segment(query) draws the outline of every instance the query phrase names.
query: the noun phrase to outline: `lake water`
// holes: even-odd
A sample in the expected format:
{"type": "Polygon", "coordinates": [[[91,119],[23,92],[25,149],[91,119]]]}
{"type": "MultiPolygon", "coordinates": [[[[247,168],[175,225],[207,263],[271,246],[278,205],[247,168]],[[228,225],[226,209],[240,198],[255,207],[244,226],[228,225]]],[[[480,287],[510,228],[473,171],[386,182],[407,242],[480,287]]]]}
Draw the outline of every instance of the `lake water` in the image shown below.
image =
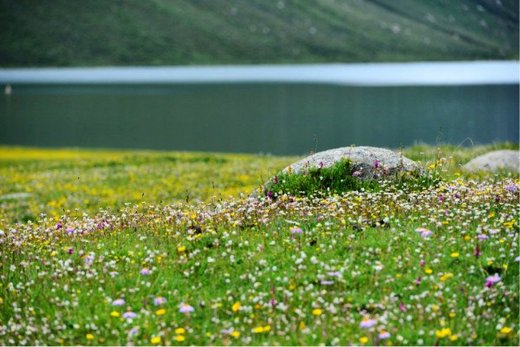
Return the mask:
{"type": "Polygon", "coordinates": [[[0,86],[11,85],[12,94],[0,96],[0,143],[13,145],[158,149],[289,154],[302,154],[318,150],[355,144],[394,147],[406,146],[417,142],[465,144],[499,141],[519,141],[519,91],[518,62],[473,62],[469,63],[371,64],[232,67],[130,68],[56,69],[0,69],[0,86]]]}

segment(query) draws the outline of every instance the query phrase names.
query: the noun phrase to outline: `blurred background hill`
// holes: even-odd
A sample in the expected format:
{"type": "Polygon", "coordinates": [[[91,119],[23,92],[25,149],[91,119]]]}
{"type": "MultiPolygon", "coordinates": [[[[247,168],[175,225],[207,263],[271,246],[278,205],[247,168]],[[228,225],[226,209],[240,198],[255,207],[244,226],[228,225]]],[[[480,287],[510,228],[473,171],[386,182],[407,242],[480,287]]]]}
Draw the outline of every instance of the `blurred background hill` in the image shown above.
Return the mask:
{"type": "Polygon", "coordinates": [[[442,60],[517,59],[519,46],[518,0],[390,0],[354,0],[350,1],[330,0],[285,0],[275,1],[253,0],[137,0],[115,1],[98,0],[78,1],[63,0],[41,1],[17,0],[0,0],[0,67],[25,66],[177,65],[198,64],[228,64],[425,61],[442,60]]]}

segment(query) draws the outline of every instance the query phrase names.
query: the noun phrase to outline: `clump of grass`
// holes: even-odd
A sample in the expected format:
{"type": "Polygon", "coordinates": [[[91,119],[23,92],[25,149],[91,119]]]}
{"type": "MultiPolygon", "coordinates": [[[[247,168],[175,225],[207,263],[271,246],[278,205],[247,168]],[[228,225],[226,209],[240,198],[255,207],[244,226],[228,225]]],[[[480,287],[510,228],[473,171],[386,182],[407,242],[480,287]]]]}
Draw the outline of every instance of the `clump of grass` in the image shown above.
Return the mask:
{"type": "Polygon", "coordinates": [[[440,181],[440,177],[430,173],[426,174],[419,171],[414,171],[410,172],[398,170],[391,175],[386,173],[384,169],[380,170],[374,169],[375,173],[372,177],[358,177],[355,173],[358,167],[347,159],[342,159],[332,166],[328,167],[317,167],[309,169],[305,174],[296,174],[287,172],[283,172],[273,178],[266,186],[264,190],[265,195],[273,198],[285,194],[296,196],[329,195],[340,194],[350,191],[366,191],[377,192],[390,185],[402,190],[419,191],[437,185],[440,181]]]}
{"type": "Polygon", "coordinates": [[[348,191],[359,190],[376,191],[380,190],[380,186],[379,182],[373,179],[363,179],[353,176],[354,168],[350,160],[344,159],[339,161],[331,167],[323,168],[318,167],[309,169],[305,174],[282,173],[274,177],[271,183],[265,189],[266,195],[275,197],[282,194],[286,194],[298,196],[308,196],[321,193],[328,194],[339,194],[348,191]]]}

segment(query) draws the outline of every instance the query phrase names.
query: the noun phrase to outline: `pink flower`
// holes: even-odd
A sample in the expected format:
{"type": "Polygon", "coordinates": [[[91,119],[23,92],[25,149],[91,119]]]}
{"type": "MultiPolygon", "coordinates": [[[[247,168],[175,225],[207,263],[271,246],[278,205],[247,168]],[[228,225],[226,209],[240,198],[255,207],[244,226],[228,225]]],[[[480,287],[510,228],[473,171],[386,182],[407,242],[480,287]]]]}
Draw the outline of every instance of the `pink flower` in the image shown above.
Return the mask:
{"type": "Polygon", "coordinates": [[[143,268],[140,272],[141,275],[148,275],[150,274],[150,270],[147,268],[143,268]]]}
{"type": "Polygon", "coordinates": [[[374,319],[366,318],[366,317],[361,321],[360,326],[362,328],[367,329],[371,328],[376,325],[377,321],[374,319]]]}
{"type": "Polygon", "coordinates": [[[180,307],[179,312],[182,313],[190,313],[194,312],[194,308],[191,305],[183,303],[180,307]]]}
{"type": "Polygon", "coordinates": [[[292,227],[290,230],[291,233],[294,234],[302,234],[303,232],[303,230],[301,228],[297,227],[292,227]]]}
{"type": "Polygon", "coordinates": [[[492,276],[487,277],[485,286],[489,288],[490,287],[491,287],[495,284],[501,281],[501,277],[496,273],[492,276]]]}

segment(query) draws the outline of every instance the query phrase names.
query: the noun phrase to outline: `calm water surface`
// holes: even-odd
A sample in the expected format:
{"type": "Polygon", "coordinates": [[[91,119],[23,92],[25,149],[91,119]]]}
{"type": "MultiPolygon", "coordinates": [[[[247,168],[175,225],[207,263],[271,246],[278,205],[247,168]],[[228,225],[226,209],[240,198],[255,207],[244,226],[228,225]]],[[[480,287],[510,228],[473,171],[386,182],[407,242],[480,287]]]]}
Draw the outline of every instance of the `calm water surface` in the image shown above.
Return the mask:
{"type": "Polygon", "coordinates": [[[230,80],[220,68],[201,68],[196,76],[189,76],[197,68],[187,68],[188,74],[162,68],[145,74],[146,69],[105,69],[103,74],[98,74],[101,69],[48,69],[0,70],[0,83],[12,85],[12,95],[0,95],[0,143],[37,146],[68,146],[118,148],[137,148],[287,154],[302,154],[312,151],[354,144],[393,147],[407,146],[416,142],[438,143],[487,143],[495,141],[519,141],[519,106],[518,65],[499,71],[482,73],[476,77],[467,71],[461,74],[457,84],[453,70],[428,71],[420,75],[422,69],[392,66],[384,79],[384,70],[363,69],[367,78],[363,82],[355,81],[361,77],[344,69],[328,70],[331,66],[321,66],[322,70],[281,73],[278,81],[274,72],[248,70],[242,75],[236,70],[228,70],[230,80]],[[299,80],[306,75],[308,80],[299,80]]]}

